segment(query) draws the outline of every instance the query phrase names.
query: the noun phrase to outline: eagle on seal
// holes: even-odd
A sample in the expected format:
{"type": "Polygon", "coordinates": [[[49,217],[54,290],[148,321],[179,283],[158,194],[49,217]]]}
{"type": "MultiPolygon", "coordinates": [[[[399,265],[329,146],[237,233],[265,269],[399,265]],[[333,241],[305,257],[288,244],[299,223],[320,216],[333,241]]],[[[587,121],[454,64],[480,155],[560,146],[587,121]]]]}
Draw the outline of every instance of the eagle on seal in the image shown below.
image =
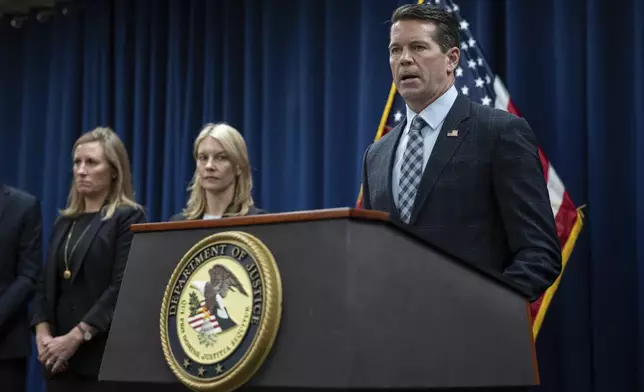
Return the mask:
{"type": "Polygon", "coordinates": [[[206,283],[203,291],[207,308],[213,314],[217,314],[218,309],[227,313],[223,305],[223,298],[225,298],[228,293],[228,291],[234,289],[244,295],[248,296],[241,283],[233,273],[223,265],[219,264],[209,269],[210,281],[206,283]]]}

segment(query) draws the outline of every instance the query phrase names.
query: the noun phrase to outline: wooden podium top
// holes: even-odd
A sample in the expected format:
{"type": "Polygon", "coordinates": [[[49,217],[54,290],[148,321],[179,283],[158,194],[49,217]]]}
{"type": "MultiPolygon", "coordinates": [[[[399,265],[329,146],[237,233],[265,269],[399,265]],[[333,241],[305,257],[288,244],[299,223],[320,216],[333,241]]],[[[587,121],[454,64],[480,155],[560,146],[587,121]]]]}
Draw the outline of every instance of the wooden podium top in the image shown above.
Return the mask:
{"type": "Polygon", "coordinates": [[[145,232],[207,228],[226,227],[234,226],[307,221],[350,218],[354,219],[388,221],[389,219],[387,213],[379,211],[367,210],[352,208],[336,208],[332,209],[326,209],[303,211],[280,213],[270,213],[257,215],[208,220],[190,220],[152,223],[136,224],[131,226],[131,231],[136,232],[145,232]]]}

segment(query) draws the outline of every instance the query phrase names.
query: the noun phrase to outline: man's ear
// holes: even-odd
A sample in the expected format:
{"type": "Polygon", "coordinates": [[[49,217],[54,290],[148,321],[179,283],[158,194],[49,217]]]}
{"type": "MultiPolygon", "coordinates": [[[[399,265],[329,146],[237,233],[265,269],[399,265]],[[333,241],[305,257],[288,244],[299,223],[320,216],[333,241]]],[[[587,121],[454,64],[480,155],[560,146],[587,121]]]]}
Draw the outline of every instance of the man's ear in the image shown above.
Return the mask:
{"type": "Polygon", "coordinates": [[[448,71],[453,72],[458,66],[460,58],[460,49],[456,47],[453,47],[448,50],[447,54],[448,64],[448,71]]]}

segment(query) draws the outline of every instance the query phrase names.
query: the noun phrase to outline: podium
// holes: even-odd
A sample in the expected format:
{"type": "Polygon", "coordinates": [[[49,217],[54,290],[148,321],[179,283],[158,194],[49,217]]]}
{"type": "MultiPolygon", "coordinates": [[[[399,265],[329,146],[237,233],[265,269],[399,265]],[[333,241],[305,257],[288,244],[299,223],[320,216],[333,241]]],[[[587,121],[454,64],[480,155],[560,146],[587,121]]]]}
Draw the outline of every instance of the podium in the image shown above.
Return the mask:
{"type": "Polygon", "coordinates": [[[225,219],[138,224],[131,227],[134,236],[104,355],[99,379],[161,390],[188,391],[172,373],[163,355],[159,330],[161,302],[166,286],[179,260],[196,243],[208,235],[232,230],[246,232],[260,239],[274,255],[281,275],[283,299],[280,329],[270,352],[255,375],[243,386],[243,390],[283,390],[412,389],[468,391],[527,390],[539,383],[539,379],[528,303],[523,294],[500,276],[477,268],[434,247],[388,219],[385,213],[348,208],[239,217],[225,219]]]}

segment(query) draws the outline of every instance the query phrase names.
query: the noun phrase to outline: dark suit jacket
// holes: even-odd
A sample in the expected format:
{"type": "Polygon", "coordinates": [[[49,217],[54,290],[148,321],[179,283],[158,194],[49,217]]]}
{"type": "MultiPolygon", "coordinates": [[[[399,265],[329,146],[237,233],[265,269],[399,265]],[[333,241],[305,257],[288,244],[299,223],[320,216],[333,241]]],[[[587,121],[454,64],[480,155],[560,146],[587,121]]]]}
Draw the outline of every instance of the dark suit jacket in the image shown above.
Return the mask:
{"type": "MultiPolygon", "coordinates": [[[[251,206],[248,211],[247,216],[252,215],[265,214],[266,212],[267,211],[254,207],[256,206],[251,206]]],[[[170,221],[179,221],[186,220],[186,218],[182,213],[178,213],[172,216],[171,215],[170,221]]]]}
{"type": "Polygon", "coordinates": [[[35,197],[19,190],[0,184],[0,359],[27,357],[31,352],[31,337],[28,320],[28,303],[33,294],[42,263],[42,251],[41,246],[42,226],[40,203],[35,197]]]}
{"type": "MultiPolygon", "coordinates": [[[[74,302],[66,309],[67,315],[64,324],[71,325],[84,321],[99,331],[91,341],[82,343],[77,351],[69,361],[69,371],[90,375],[98,374],[107,337],[126,264],[133,235],[129,225],[146,222],[144,211],[128,206],[123,206],[118,208],[113,216],[107,220],[102,220],[102,215],[98,214],[92,219],[88,231],[79,243],[71,258],[72,286],[74,302]]],[[[66,334],[70,330],[59,330],[55,322],[57,311],[57,284],[59,280],[56,269],[58,247],[64,244],[65,238],[71,224],[71,218],[60,217],[54,225],[48,247],[46,263],[39,280],[33,306],[31,323],[34,327],[41,322],[49,322],[52,330],[52,337],[66,334]]]]}
{"type": "MultiPolygon", "coordinates": [[[[410,223],[413,230],[428,242],[463,260],[488,270],[502,273],[523,288],[530,300],[535,300],[555,281],[561,270],[561,251],[543,171],[538,154],[536,137],[525,120],[504,111],[471,102],[460,93],[445,120],[420,182],[410,223]],[[448,131],[458,129],[458,136],[447,136],[448,131]]],[[[406,122],[404,118],[395,128],[366,150],[363,162],[363,208],[388,212],[392,220],[402,223],[393,199],[391,181],[396,149],[406,122]]]]}

